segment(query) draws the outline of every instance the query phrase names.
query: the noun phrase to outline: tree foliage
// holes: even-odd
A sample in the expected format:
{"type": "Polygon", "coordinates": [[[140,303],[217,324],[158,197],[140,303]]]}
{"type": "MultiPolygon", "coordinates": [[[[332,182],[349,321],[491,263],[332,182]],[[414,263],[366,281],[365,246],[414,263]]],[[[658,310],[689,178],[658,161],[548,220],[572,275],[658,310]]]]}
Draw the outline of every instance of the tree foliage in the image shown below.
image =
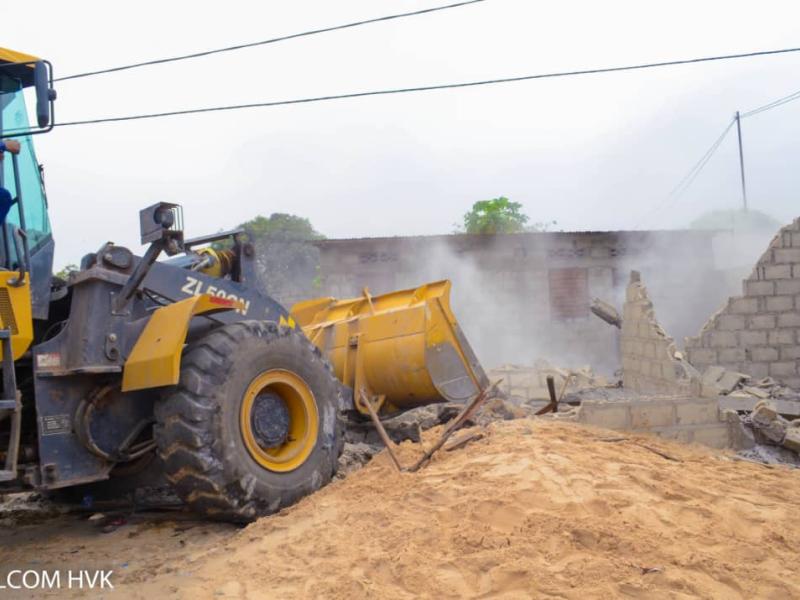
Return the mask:
{"type": "Polygon", "coordinates": [[[781,226],[780,222],[768,214],[755,210],[729,209],[731,210],[716,210],[705,213],[690,223],[691,229],[716,230],[732,230],[744,232],[751,231],[777,231],[781,226]]]}
{"type": "Polygon", "coordinates": [[[326,238],[312,226],[309,219],[286,213],[274,213],[267,217],[260,215],[240,225],[256,248],[257,287],[288,307],[298,300],[318,295],[320,286],[319,265],[319,249],[310,242],[326,238]]]}
{"type": "Polygon", "coordinates": [[[79,270],[79,268],[77,265],[70,263],[63,267],[62,269],[55,273],[55,277],[57,277],[65,281],[69,279],[70,274],[79,270]]]}
{"type": "Polygon", "coordinates": [[[254,241],[266,238],[275,238],[289,240],[306,240],[325,239],[323,235],[314,229],[309,219],[286,213],[274,213],[267,217],[260,215],[238,226],[245,230],[250,237],[254,241]]]}
{"type": "Polygon", "coordinates": [[[463,230],[467,233],[482,234],[518,233],[526,230],[526,224],[530,218],[522,212],[522,205],[505,197],[499,197],[494,199],[475,202],[470,211],[464,214],[463,221],[463,230]]]}

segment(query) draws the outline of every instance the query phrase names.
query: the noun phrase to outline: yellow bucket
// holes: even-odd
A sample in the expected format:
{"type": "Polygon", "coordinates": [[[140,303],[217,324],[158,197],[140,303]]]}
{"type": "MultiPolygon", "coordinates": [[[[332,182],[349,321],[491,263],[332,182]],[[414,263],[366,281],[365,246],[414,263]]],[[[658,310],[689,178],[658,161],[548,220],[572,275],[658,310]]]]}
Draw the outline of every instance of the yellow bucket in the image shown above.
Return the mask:
{"type": "Polygon", "coordinates": [[[365,289],[361,297],[343,300],[328,297],[299,302],[292,307],[291,316],[309,338],[326,356],[333,366],[337,378],[354,392],[355,406],[363,413],[368,413],[361,400],[363,394],[386,413],[396,412],[427,404],[446,401],[467,402],[488,385],[487,377],[459,326],[451,309],[449,299],[451,283],[446,280],[426,284],[416,288],[373,296],[365,289]]]}

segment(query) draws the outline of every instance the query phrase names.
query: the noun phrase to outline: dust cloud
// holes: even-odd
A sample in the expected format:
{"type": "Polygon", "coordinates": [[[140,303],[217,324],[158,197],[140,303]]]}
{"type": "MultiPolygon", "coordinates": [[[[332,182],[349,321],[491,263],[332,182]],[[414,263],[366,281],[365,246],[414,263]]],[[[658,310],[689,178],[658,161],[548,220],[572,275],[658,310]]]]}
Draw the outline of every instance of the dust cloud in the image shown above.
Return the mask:
{"type": "Polygon", "coordinates": [[[300,299],[322,296],[357,297],[366,286],[374,295],[417,286],[446,278],[453,283],[451,301],[456,317],[481,362],[489,369],[506,364],[533,365],[539,358],[570,369],[590,365],[596,372],[609,375],[619,368],[618,331],[589,313],[587,305],[581,314],[568,318],[555,314],[549,281],[553,269],[585,268],[588,300],[598,297],[622,309],[630,269],[640,271],[655,306],[657,318],[681,349],[685,337],[697,335],[708,318],[731,296],[741,294],[741,280],[748,275],[776,232],[620,232],[604,234],[609,238],[588,245],[588,237],[558,233],[512,236],[478,236],[462,235],[364,240],[364,245],[346,249],[344,254],[331,254],[347,265],[331,264],[336,276],[330,278],[321,255],[329,251],[311,246],[301,254],[290,248],[291,261],[273,248],[259,248],[282,259],[260,265],[268,292],[288,306],[300,299]],[[365,261],[360,253],[380,255],[382,263],[365,261]],[[596,251],[617,253],[595,256],[596,251]]]}

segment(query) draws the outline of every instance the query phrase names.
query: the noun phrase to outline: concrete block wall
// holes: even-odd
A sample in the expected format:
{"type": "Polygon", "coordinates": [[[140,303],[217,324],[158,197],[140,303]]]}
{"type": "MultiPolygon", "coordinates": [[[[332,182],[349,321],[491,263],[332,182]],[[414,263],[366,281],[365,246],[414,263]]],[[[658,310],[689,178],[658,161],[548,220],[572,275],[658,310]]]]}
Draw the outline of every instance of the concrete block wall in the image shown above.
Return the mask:
{"type": "Polygon", "coordinates": [[[759,378],[769,376],[792,388],[800,389],[800,218],[781,229],[755,266],[750,277],[743,282],[742,295],[730,298],[722,309],[712,316],[698,336],[686,339],[687,358],[699,371],[710,365],[718,365],[759,378]]]}
{"type": "Polygon", "coordinates": [[[624,304],[620,345],[623,374],[623,387],[637,391],[651,393],[690,393],[692,383],[686,378],[684,368],[680,360],[675,358],[676,348],[674,341],[659,324],[655,314],[653,305],[637,271],[632,271],[626,291],[626,299],[624,304]]]}
{"type": "Polygon", "coordinates": [[[578,421],[584,423],[619,431],[650,432],[666,438],[688,443],[698,443],[716,448],[732,447],[734,443],[731,427],[718,409],[718,398],[680,397],[657,397],[646,400],[605,401],[584,401],[578,412],[578,421]]]}
{"type": "Polygon", "coordinates": [[[596,371],[611,374],[618,368],[618,331],[590,314],[588,308],[592,298],[597,297],[621,306],[624,299],[625,281],[620,275],[634,268],[653,278],[651,293],[657,299],[663,324],[680,339],[699,330],[706,316],[731,292],[720,284],[721,273],[716,269],[712,244],[712,233],[697,231],[628,232],[537,232],[502,235],[459,235],[315,241],[320,251],[320,286],[314,295],[344,298],[359,294],[366,285],[374,295],[442,278],[453,280],[453,307],[465,333],[486,368],[508,363],[530,364],[539,357],[570,368],[591,365],[596,371]],[[552,312],[550,272],[570,268],[587,269],[586,316],[563,319],[552,312]],[[696,299],[690,308],[685,301],[686,294],[696,299]]]}

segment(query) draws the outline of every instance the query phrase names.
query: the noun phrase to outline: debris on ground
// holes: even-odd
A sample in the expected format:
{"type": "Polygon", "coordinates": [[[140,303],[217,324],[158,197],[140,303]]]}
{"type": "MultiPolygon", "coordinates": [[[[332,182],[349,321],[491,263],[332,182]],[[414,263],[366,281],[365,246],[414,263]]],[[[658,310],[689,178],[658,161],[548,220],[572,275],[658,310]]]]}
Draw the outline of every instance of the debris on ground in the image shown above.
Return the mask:
{"type": "Polygon", "coordinates": [[[38,522],[68,512],[69,508],[51,501],[43,495],[37,492],[22,492],[0,495],[0,528],[8,528],[38,522]]]}
{"type": "MultiPolygon", "coordinates": [[[[463,409],[462,405],[451,403],[444,403],[419,407],[403,413],[395,417],[387,418],[381,421],[385,431],[391,441],[397,444],[407,441],[419,443],[423,432],[450,421],[463,409]]],[[[335,478],[342,479],[363,466],[385,447],[373,423],[367,418],[353,417],[347,423],[344,448],[339,460],[339,469],[335,478]]]]}
{"type": "Polygon", "coordinates": [[[565,401],[569,403],[569,395],[588,389],[602,389],[620,387],[620,377],[609,378],[594,372],[590,365],[571,369],[558,367],[543,359],[539,359],[531,366],[508,364],[489,370],[487,374],[491,382],[503,379],[499,388],[513,405],[538,410],[550,402],[547,386],[547,376],[553,377],[557,389],[560,390],[566,385],[565,401]]]}
{"type": "Polygon", "coordinates": [[[750,375],[729,370],[719,366],[710,366],[705,369],[701,377],[702,388],[701,393],[705,396],[728,396],[736,398],[752,398],[760,400],[771,398],[778,398],[800,400],[800,394],[788,387],[782,385],[771,377],[767,377],[759,379],[753,379],[750,375]]]}
{"type": "MultiPolygon", "coordinates": [[[[735,597],[800,597],[800,583],[795,576],[800,533],[796,525],[796,499],[800,493],[800,471],[733,461],[724,453],[640,434],[617,432],[536,418],[494,422],[482,438],[451,452],[439,452],[428,467],[414,474],[396,472],[385,453],[343,481],[336,482],[290,508],[214,540],[191,539],[191,551],[173,552],[172,529],[146,548],[123,546],[121,558],[138,567],[135,573],[120,568],[115,593],[134,598],[290,597],[362,598],[471,597],[674,597],[730,598],[735,597]],[[610,437],[623,438],[613,443],[601,443],[610,437]]],[[[12,552],[17,562],[37,558],[43,567],[57,560],[68,541],[63,538],[37,543],[9,544],[0,558],[6,564],[12,552]]],[[[82,556],[96,556],[93,545],[108,539],[124,539],[125,528],[101,538],[81,539],[82,556]]],[[[405,465],[422,455],[420,445],[407,441],[397,448],[405,465]]],[[[423,433],[426,448],[442,433],[436,429],[423,433]]]]}

